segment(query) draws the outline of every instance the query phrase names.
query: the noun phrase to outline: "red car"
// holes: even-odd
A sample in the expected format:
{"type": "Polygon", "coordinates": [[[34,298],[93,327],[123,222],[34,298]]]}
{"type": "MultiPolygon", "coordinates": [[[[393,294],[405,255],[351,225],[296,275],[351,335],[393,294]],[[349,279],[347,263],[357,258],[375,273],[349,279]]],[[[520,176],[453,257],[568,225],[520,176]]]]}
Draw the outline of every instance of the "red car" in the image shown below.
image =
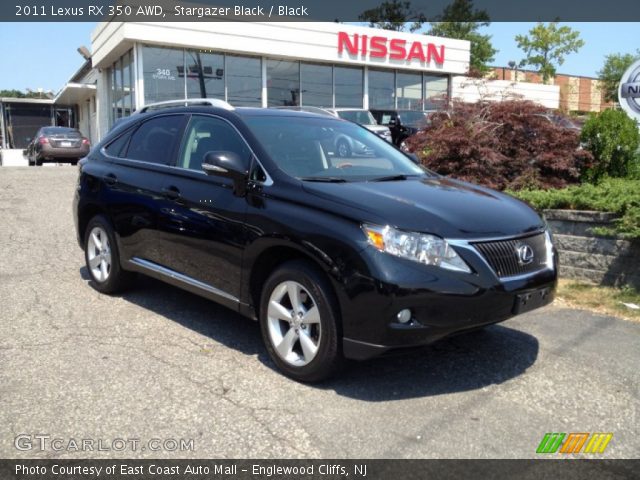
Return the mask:
{"type": "Polygon", "coordinates": [[[77,164],[78,160],[88,154],[90,149],[90,141],[80,133],[77,129],[65,127],[43,127],[38,130],[36,135],[27,148],[25,152],[30,165],[40,166],[47,161],[68,161],[73,165],[77,164]]]}

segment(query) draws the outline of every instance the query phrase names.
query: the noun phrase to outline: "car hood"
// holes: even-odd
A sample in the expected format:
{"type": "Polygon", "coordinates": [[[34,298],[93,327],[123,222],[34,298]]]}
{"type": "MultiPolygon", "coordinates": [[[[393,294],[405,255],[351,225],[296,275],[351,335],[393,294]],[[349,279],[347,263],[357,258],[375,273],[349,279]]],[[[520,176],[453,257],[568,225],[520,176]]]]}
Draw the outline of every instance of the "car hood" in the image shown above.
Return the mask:
{"type": "MultiPolygon", "coordinates": [[[[373,182],[325,183],[304,182],[303,188],[311,194],[334,203],[354,208],[363,213],[359,221],[391,225],[400,229],[429,233],[448,238],[468,239],[513,236],[541,230],[545,226],[537,213],[524,203],[509,196],[490,189],[443,177],[429,177],[421,179],[411,179],[400,181],[373,182]]],[[[343,213],[349,209],[336,208],[343,213]]]]}

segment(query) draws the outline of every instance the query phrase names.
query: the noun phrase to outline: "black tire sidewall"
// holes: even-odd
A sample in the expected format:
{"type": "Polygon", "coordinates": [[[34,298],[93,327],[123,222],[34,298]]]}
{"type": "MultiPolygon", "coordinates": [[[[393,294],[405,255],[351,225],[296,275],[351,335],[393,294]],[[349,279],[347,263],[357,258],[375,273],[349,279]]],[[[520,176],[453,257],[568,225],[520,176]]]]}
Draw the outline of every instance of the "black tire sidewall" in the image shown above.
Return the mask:
{"type": "Polygon", "coordinates": [[[330,376],[341,366],[342,360],[341,337],[339,325],[339,316],[336,301],[328,281],[324,274],[307,262],[301,261],[292,261],[284,264],[275,271],[264,284],[260,302],[260,313],[259,318],[262,337],[270,357],[282,372],[289,377],[302,382],[316,382],[324,380],[330,376]],[[273,346],[269,335],[267,314],[269,298],[274,288],[281,283],[289,280],[297,282],[304,286],[312,296],[320,312],[321,326],[322,333],[318,352],[313,360],[307,365],[300,367],[296,367],[289,364],[280,357],[273,346]]]}

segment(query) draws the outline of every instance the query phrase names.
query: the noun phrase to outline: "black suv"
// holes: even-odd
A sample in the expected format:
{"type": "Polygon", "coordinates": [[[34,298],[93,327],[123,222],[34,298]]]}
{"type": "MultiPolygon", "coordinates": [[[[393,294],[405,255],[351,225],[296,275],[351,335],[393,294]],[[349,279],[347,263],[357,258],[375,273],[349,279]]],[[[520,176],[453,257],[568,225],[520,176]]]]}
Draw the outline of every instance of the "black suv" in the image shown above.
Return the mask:
{"type": "Polygon", "coordinates": [[[423,111],[405,110],[371,109],[370,111],[379,125],[385,125],[390,129],[393,143],[398,147],[402,147],[403,141],[415,134],[425,125],[428,120],[428,113],[423,111]]]}
{"type": "Polygon", "coordinates": [[[492,324],[551,302],[557,277],[556,255],[546,225],[530,207],[506,195],[429,172],[380,137],[351,122],[311,113],[269,109],[234,108],[213,99],[210,104],[156,109],[134,115],[117,126],[82,160],[74,203],[75,224],[93,286],[102,293],[114,293],[129,285],[137,271],[203,296],[259,321],[264,341],[272,360],[286,374],[301,381],[318,381],[332,374],[345,358],[364,359],[393,350],[424,345],[451,334],[492,324]],[[345,135],[367,146],[370,154],[345,158],[331,153],[336,135],[345,135]]]}

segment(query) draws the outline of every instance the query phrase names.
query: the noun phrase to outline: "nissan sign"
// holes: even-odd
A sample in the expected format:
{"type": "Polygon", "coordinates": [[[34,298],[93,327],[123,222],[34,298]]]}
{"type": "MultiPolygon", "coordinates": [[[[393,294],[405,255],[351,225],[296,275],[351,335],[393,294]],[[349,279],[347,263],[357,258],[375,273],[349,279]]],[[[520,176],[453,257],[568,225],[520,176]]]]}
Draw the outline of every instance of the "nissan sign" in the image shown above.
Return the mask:
{"type": "Polygon", "coordinates": [[[618,95],[620,104],[630,117],[640,121],[640,59],[633,64],[629,68],[625,73],[620,83],[618,95]]]}

